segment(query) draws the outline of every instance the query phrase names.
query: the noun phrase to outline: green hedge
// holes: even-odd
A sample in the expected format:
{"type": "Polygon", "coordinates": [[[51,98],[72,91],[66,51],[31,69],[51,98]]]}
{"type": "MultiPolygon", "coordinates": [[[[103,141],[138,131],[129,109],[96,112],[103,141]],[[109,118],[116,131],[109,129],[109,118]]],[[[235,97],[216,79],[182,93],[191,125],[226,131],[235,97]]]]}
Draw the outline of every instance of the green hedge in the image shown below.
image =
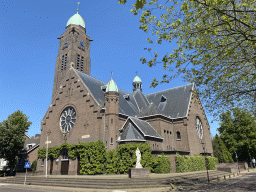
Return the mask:
{"type": "Polygon", "coordinates": [[[206,159],[207,166],[208,170],[215,170],[216,169],[215,164],[218,164],[218,158],[210,156],[207,156],[206,159]]]}
{"type": "MultiPolygon", "coordinates": [[[[184,157],[178,154],[177,154],[175,158],[176,164],[176,172],[186,172],[199,171],[206,170],[204,157],[202,155],[188,156],[184,156],[184,157]]],[[[209,156],[206,157],[206,162],[208,170],[215,170],[215,164],[219,163],[218,162],[218,158],[209,156]]]]}
{"type": "Polygon", "coordinates": [[[178,154],[175,156],[176,168],[176,172],[180,173],[183,172],[187,172],[198,171],[205,170],[205,164],[204,159],[202,155],[188,156],[184,156],[184,157],[178,154]]]}
{"type": "Polygon", "coordinates": [[[152,157],[152,170],[153,168],[152,172],[157,173],[170,173],[170,169],[171,167],[169,158],[166,155],[162,154],[157,157],[152,157]]]}

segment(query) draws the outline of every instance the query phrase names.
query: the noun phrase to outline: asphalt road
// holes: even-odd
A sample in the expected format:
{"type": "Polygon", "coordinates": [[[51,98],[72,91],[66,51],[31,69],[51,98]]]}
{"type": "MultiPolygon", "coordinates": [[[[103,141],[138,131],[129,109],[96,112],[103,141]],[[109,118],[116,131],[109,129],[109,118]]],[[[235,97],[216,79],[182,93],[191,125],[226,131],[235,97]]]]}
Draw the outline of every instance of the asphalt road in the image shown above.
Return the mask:
{"type": "Polygon", "coordinates": [[[252,172],[254,173],[247,173],[240,177],[235,178],[220,182],[211,186],[203,186],[196,190],[193,190],[193,192],[234,192],[247,192],[256,191],[256,172],[252,172]]]}

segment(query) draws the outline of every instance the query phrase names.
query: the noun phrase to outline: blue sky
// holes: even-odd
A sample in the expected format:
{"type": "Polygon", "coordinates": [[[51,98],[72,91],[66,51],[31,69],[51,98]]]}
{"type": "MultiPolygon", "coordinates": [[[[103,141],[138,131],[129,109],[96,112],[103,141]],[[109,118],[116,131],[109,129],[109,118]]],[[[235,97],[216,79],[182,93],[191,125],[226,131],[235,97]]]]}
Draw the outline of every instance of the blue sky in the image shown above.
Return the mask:
{"type": "MultiPolygon", "coordinates": [[[[64,33],[66,24],[69,18],[76,13],[77,5],[77,1],[61,0],[48,1],[50,0],[39,1],[24,0],[20,1],[0,1],[0,16],[1,20],[0,35],[0,81],[1,93],[0,95],[1,107],[0,121],[2,121],[15,111],[20,110],[27,115],[32,123],[28,131],[28,135],[32,136],[40,132],[40,123],[51,102],[55,65],[56,59],[58,52],[59,41],[57,37],[64,33]]],[[[151,47],[153,51],[158,51],[159,58],[168,52],[170,54],[176,44],[164,43],[161,45],[155,45],[149,44],[146,40],[150,35],[139,29],[139,16],[134,16],[130,11],[135,0],[131,1],[124,5],[118,4],[118,0],[107,1],[105,0],[85,1],[80,3],[79,14],[84,18],[87,34],[92,38],[90,55],[91,59],[91,76],[95,77],[105,82],[109,81],[111,77],[111,71],[113,71],[113,77],[118,87],[128,92],[132,92],[132,82],[137,70],[138,76],[142,79],[143,93],[148,94],[154,92],[187,84],[180,78],[174,80],[167,84],[161,84],[155,88],[150,88],[150,84],[154,78],[161,80],[163,74],[166,72],[161,65],[151,68],[146,65],[141,63],[140,57],[152,58],[149,53],[143,48],[151,47]]],[[[210,123],[212,136],[217,133],[216,129],[219,127],[218,122],[210,123]]],[[[207,117],[209,122],[213,119],[208,113],[207,117]]]]}

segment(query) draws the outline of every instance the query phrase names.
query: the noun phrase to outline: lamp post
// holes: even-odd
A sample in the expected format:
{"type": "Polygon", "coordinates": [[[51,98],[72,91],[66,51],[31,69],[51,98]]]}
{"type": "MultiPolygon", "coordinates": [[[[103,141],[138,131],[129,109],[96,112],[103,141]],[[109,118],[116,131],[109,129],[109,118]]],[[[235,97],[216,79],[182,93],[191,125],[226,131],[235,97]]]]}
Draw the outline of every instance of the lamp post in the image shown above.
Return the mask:
{"type": "Polygon", "coordinates": [[[205,159],[205,167],[206,165],[207,175],[208,183],[210,183],[209,174],[208,173],[208,169],[206,161],[205,147],[205,143],[201,142],[201,143],[203,147],[205,159]]]}
{"type": "Polygon", "coordinates": [[[47,167],[48,153],[48,136],[49,136],[51,132],[50,129],[47,133],[47,145],[46,158],[46,172],[45,177],[47,177],[47,167]]]}
{"type": "Polygon", "coordinates": [[[240,175],[240,171],[238,161],[238,156],[235,150],[236,160],[237,158],[237,164],[239,173],[240,175]]]}

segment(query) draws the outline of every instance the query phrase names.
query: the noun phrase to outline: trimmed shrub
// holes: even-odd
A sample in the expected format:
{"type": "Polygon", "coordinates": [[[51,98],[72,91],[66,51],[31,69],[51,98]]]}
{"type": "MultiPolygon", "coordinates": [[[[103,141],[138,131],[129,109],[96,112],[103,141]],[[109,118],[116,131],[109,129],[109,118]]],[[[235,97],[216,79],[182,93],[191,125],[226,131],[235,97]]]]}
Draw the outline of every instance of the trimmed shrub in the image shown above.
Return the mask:
{"type": "Polygon", "coordinates": [[[157,157],[153,157],[152,159],[153,171],[155,173],[170,173],[170,169],[171,167],[169,158],[166,155],[162,154],[157,157]]]}
{"type": "Polygon", "coordinates": [[[207,166],[208,170],[215,170],[216,169],[215,164],[218,164],[218,158],[211,156],[207,156],[206,159],[207,166]]]}
{"type": "Polygon", "coordinates": [[[183,156],[185,157],[178,155],[180,154],[176,154],[175,160],[176,162],[176,172],[187,172],[198,171],[205,170],[205,164],[204,157],[202,155],[188,156],[183,156]]]}

